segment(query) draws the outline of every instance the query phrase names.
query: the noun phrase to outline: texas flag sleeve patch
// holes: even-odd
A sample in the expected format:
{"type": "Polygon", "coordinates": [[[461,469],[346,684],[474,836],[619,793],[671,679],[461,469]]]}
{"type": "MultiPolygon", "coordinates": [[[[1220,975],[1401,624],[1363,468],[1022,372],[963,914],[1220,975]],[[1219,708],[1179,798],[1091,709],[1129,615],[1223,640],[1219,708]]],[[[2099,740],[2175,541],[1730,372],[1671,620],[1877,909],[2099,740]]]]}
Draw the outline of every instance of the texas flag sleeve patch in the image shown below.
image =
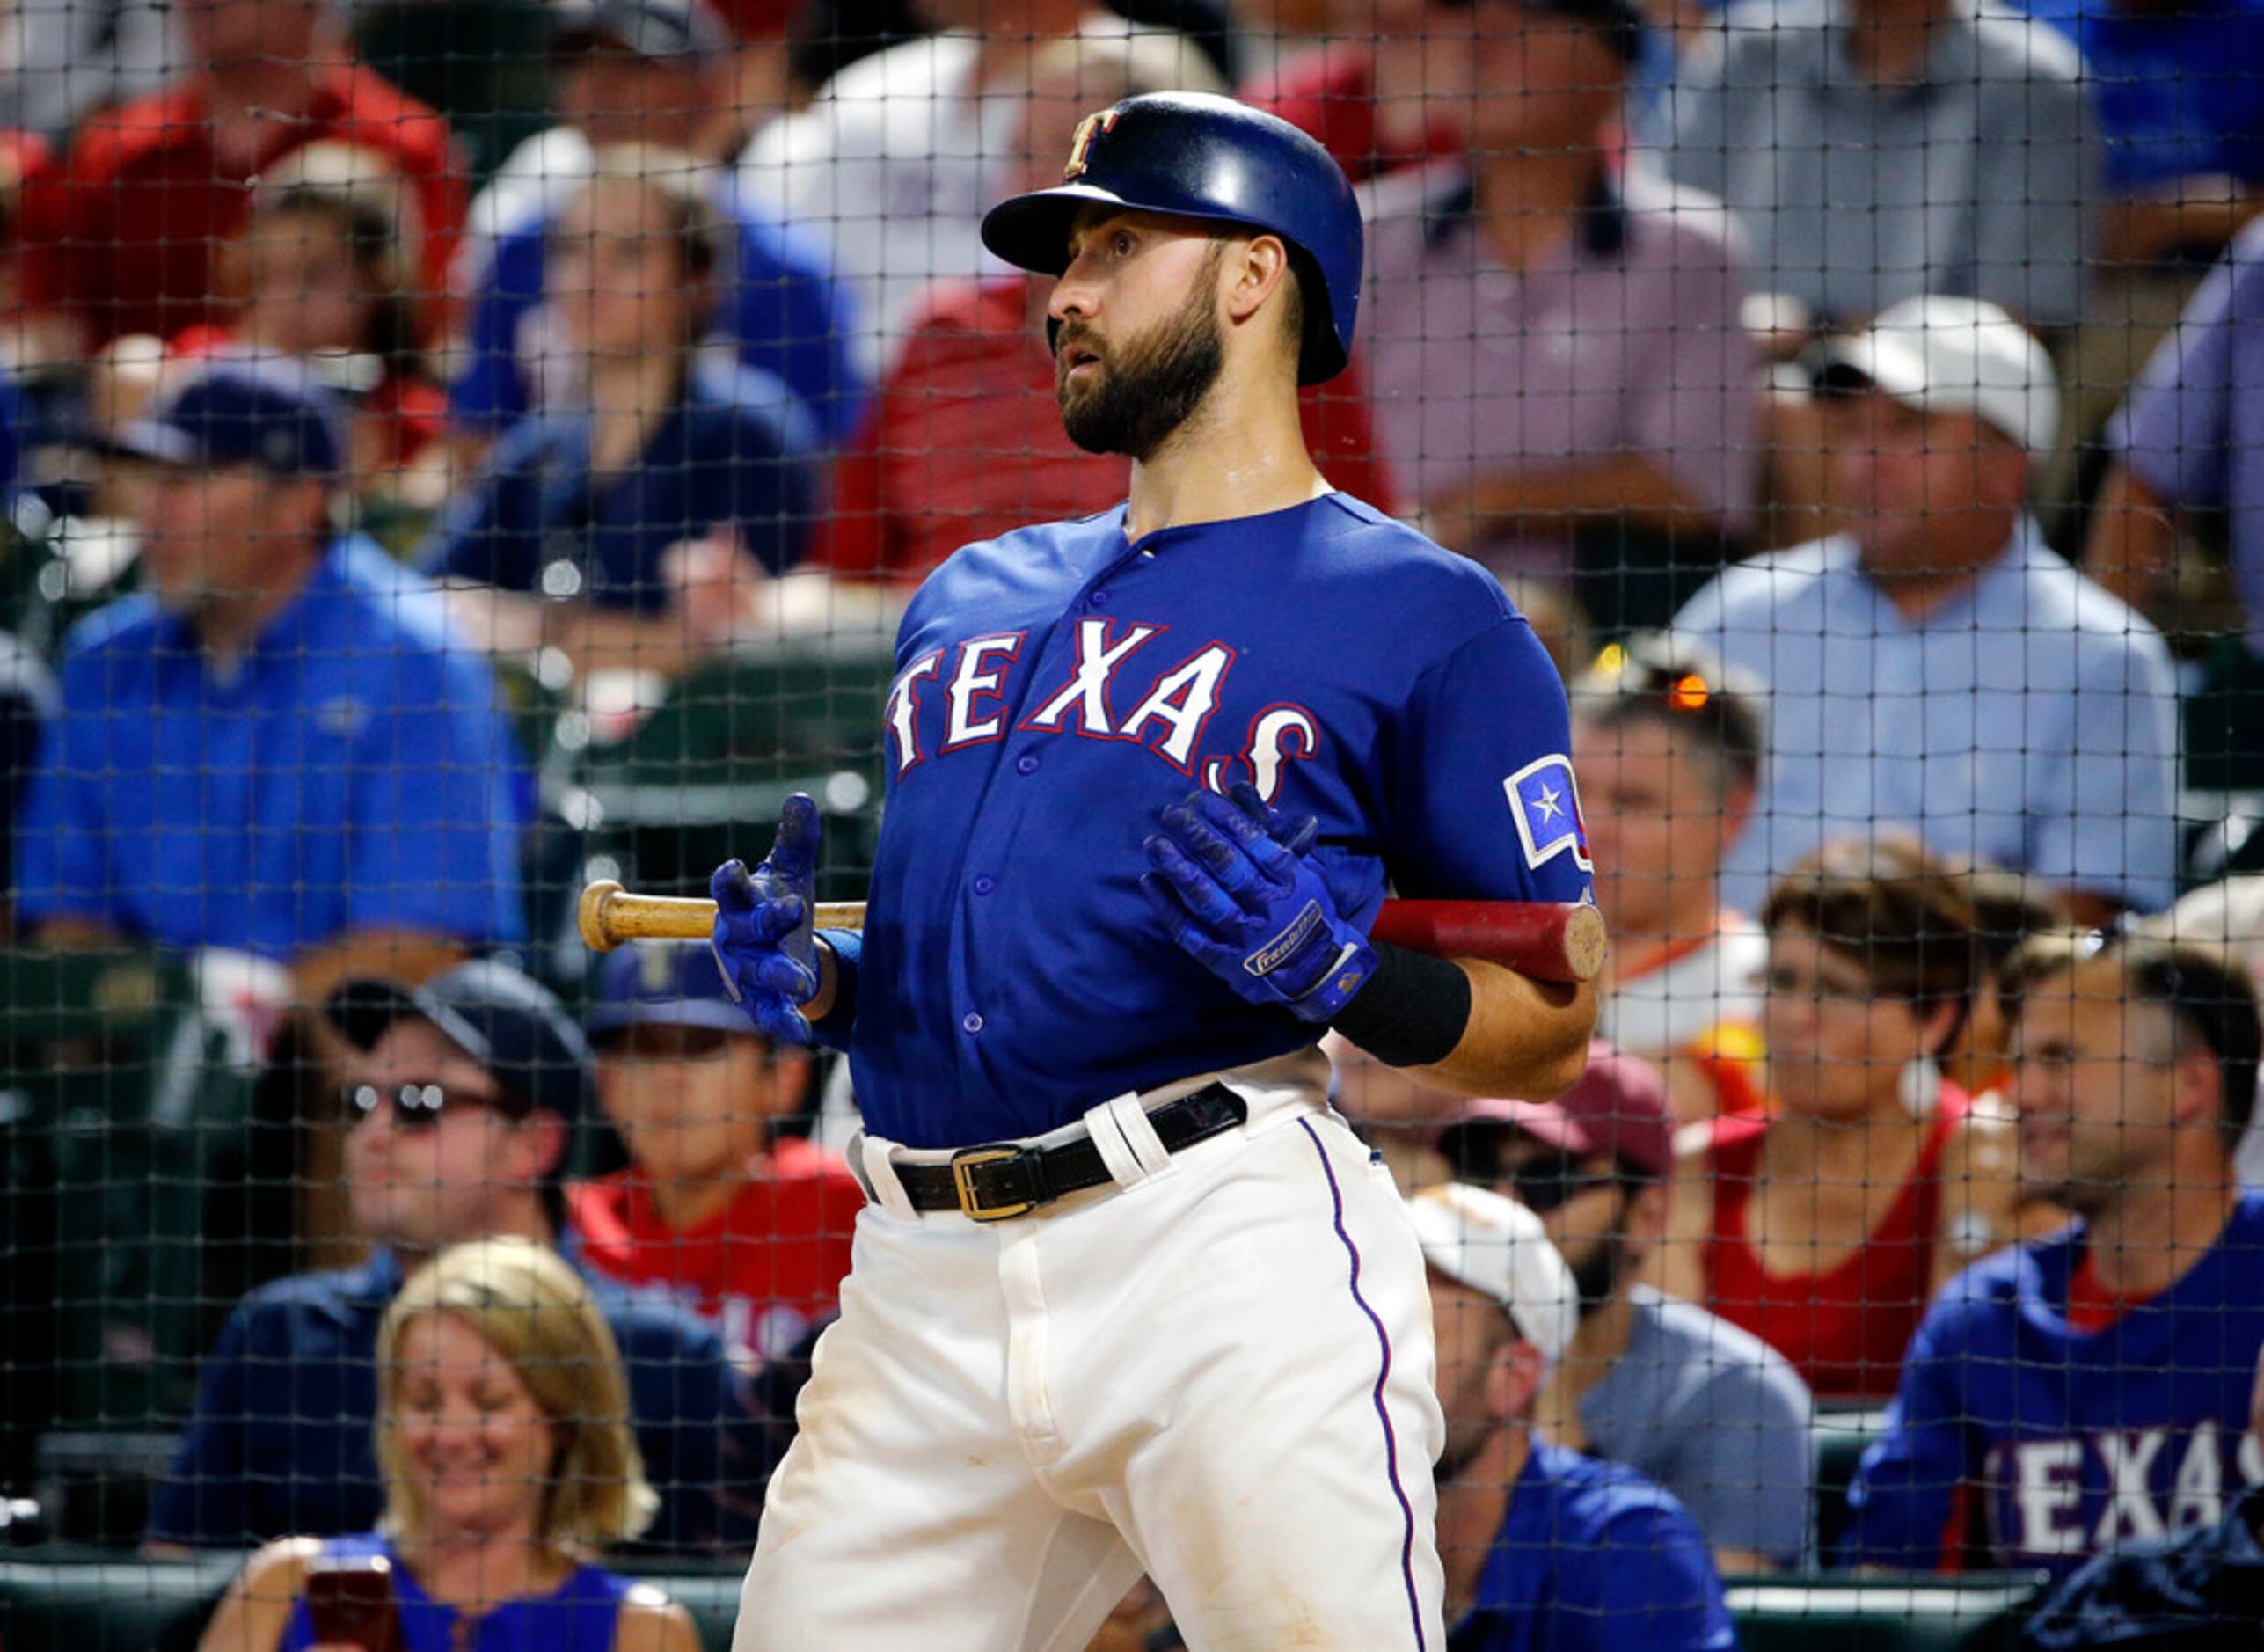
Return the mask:
{"type": "Polygon", "coordinates": [[[1570,759],[1563,754],[1551,754],[1524,766],[1503,783],[1529,867],[1538,868],[1559,854],[1569,854],[1582,871],[1593,870],[1570,759]]]}

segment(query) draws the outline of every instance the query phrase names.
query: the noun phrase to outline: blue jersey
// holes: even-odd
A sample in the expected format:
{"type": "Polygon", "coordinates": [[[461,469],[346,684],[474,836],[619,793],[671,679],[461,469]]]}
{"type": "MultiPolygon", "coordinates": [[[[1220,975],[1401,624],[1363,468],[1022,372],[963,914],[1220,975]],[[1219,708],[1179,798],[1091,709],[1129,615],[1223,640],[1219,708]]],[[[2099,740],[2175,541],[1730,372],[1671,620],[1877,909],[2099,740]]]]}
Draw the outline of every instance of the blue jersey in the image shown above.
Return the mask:
{"type": "Polygon", "coordinates": [[[368,540],[339,541],[230,671],[213,669],[188,622],[140,594],[106,607],[74,632],[62,669],[62,711],[47,729],[21,820],[17,910],[29,922],[84,917],[165,946],[232,947],[283,959],[356,930],[392,927],[428,931],[479,944],[522,938],[518,853],[533,798],[486,660],[455,642],[436,592],[368,540]]]}
{"type": "Polygon", "coordinates": [[[1137,883],[1158,810],[1195,788],[1248,780],[1284,811],[1318,817],[1320,857],[1340,911],[1366,928],[1390,888],[1403,897],[1571,901],[1588,897],[1592,881],[1569,762],[1566,695],[1546,654],[1489,575],[1350,497],[1336,494],[1265,515],[1165,529],[1129,543],[1123,509],[967,546],[931,575],[904,617],[886,714],[887,787],[849,1042],[858,1100],[875,1132],[913,1147],[946,1147],[1044,1133],[1113,1095],[1291,1053],[1319,1034],[1287,1011],[1248,1005],[1166,936],[1137,883]]]}
{"type": "Polygon", "coordinates": [[[2082,1228],[1983,1261],[1947,1286],[1915,1336],[1885,1437],[1867,1452],[1851,1498],[1854,1511],[1843,1557],[1848,1563],[1932,1568],[1961,1538],[1958,1517],[1965,1498],[1976,1499],[1995,1563],[2070,1571],[2094,1551],[2216,1523],[2229,1495],[2264,1479],[2264,1449],[2247,1431],[2250,1393],[2264,1339],[2264,1193],[2245,1196],[2217,1245],[2168,1290],[2093,1334],[2073,1329],[2064,1316],[2070,1280],[2084,1253],[2082,1228]]]}
{"type": "Polygon", "coordinates": [[[1705,1539],[1676,1498],[1631,1469],[1536,1440],[1481,1575],[1473,1604],[1449,1637],[1450,1652],[1720,1652],[1738,1643],[1705,1539]]]}
{"type": "MultiPolygon", "coordinates": [[[[495,1604],[466,1626],[460,1611],[433,1599],[409,1571],[391,1541],[375,1532],[331,1539],[321,1546],[325,1560],[355,1559],[382,1555],[393,1562],[392,1581],[405,1652],[611,1652],[617,1643],[619,1613],[633,1585],[631,1579],[591,1564],[580,1564],[561,1584],[542,1596],[514,1598],[495,1604]]],[[[303,1597],[295,1604],[276,1652],[308,1652],[318,1644],[309,1604],[303,1597]]]]}

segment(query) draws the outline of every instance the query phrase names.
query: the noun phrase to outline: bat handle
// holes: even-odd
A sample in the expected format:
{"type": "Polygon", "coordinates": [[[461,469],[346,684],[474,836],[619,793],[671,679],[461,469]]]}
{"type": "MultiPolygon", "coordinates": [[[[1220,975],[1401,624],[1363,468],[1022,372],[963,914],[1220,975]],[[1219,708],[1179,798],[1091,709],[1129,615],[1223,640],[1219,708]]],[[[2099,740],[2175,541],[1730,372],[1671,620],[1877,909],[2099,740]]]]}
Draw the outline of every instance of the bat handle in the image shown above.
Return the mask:
{"type": "MultiPolygon", "coordinates": [[[[615,880],[599,880],[586,886],[578,903],[577,923],[582,942],[592,951],[608,952],[634,939],[706,939],[712,935],[717,904],[708,898],[665,896],[631,893],[615,880]]],[[[818,903],[814,913],[815,927],[822,929],[855,929],[863,927],[865,908],[864,903],[818,903]]]]}

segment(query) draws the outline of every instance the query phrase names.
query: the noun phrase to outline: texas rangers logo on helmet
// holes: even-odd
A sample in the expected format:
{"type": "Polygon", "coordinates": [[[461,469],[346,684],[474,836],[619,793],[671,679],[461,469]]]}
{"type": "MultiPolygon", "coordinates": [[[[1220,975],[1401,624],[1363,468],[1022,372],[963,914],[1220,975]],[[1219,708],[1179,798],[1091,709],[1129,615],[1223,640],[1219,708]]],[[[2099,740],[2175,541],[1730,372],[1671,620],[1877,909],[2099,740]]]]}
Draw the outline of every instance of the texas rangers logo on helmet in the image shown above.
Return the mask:
{"type": "Polygon", "coordinates": [[[1502,783],[1529,866],[1537,868],[1560,853],[1569,853],[1581,871],[1593,871],[1571,763],[1565,754],[1551,754],[1524,766],[1502,783]]]}
{"type": "Polygon", "coordinates": [[[1086,172],[1089,166],[1089,150],[1098,138],[1113,129],[1119,117],[1119,108],[1114,106],[1084,117],[1074,134],[1070,154],[1062,174],[1064,182],[1074,179],[1086,172]]]}

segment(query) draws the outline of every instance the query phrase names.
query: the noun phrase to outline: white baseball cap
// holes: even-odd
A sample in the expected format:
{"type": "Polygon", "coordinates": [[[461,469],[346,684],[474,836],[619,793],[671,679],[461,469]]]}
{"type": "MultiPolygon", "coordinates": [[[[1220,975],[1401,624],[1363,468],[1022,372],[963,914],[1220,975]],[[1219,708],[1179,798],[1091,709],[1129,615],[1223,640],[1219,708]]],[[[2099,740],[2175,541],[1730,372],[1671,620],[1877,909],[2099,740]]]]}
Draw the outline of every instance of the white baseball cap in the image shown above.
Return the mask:
{"type": "Polygon", "coordinates": [[[1538,1349],[1552,1370],[1572,1341],[1580,1317],[1577,1288],[1568,1268],[1547,1236],[1540,1218],[1522,1204],[1489,1190],[1457,1181],[1426,1187],[1406,1201],[1421,1249],[1428,1264],[1447,1277],[1503,1305],[1523,1340],[1538,1349]]]}
{"type": "Polygon", "coordinates": [[[1926,412],[1970,412],[2034,454],[2049,450],[2056,433],[2060,406],[2056,376],[2047,352],[2036,337],[1993,302],[1944,295],[1930,295],[1902,300],[1880,313],[1865,333],[1834,340],[1823,347],[1817,361],[1816,380],[1828,387],[1833,369],[1851,371],[1907,406],[1926,412]]]}

